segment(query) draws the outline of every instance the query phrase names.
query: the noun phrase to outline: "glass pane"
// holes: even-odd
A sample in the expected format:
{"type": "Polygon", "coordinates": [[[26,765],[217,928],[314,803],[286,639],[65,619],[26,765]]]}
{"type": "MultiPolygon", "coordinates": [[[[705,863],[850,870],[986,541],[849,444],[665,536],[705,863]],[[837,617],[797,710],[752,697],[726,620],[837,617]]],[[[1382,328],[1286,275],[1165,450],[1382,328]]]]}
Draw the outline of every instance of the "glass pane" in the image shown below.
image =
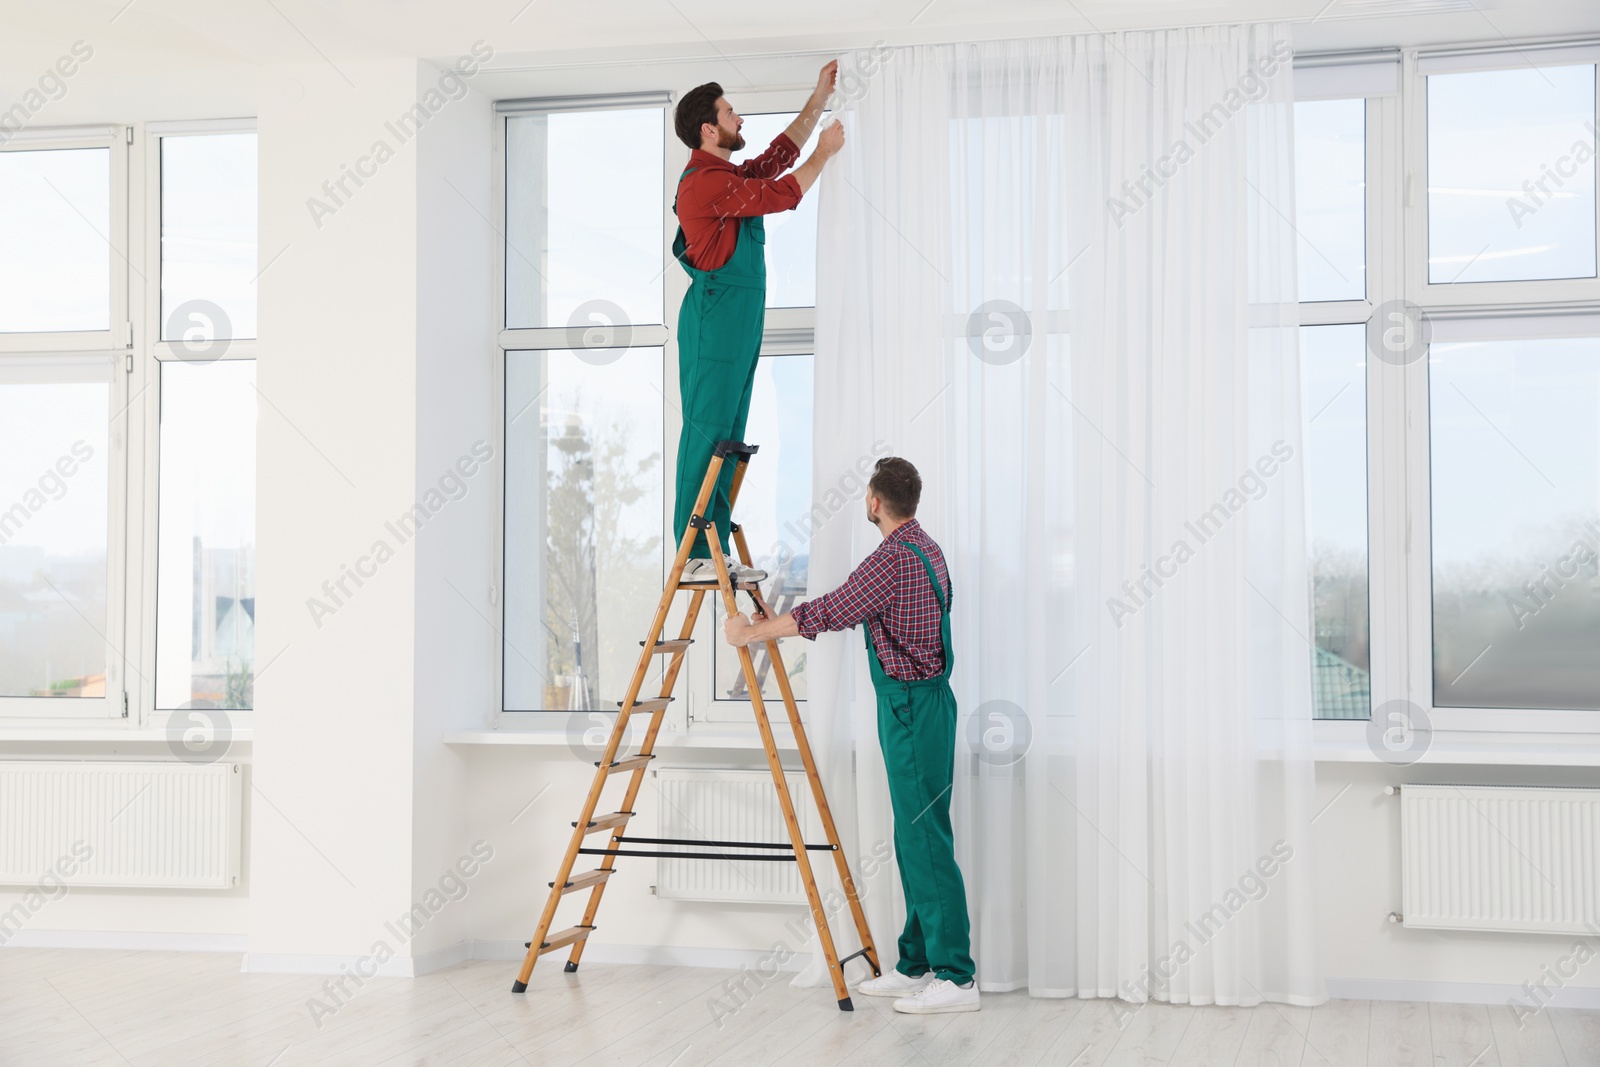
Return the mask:
{"type": "MultiPolygon", "coordinates": [[[[763,222],[766,233],[767,307],[778,308],[815,306],[815,271],[817,200],[814,187],[793,210],[765,216],[763,222]]],[[[731,155],[731,162],[742,163],[759,155],[797,118],[797,113],[745,115],[741,132],[747,147],[731,155]]],[[[814,129],[806,144],[800,146],[800,162],[815,148],[819,131],[814,129]]]]}
{"type": "Polygon", "coordinates": [[[106,675],[109,384],[104,383],[0,384],[0,554],[0,697],[105,697],[106,675]]]}
{"type": "Polygon", "coordinates": [[[1294,114],[1296,217],[1300,301],[1355,300],[1365,298],[1365,99],[1296,102],[1294,114]]]}
{"type": "MultiPolygon", "coordinates": [[[[810,534],[812,529],[812,438],[813,356],[763,356],[758,362],[748,425],[762,428],[760,435],[746,435],[762,449],[749,466],[733,516],[744,531],[755,565],[769,571],[762,590],[773,610],[782,613],[806,597],[810,534]]],[[[737,652],[720,640],[714,643],[717,699],[748,700],[748,692],[737,652]]],[[[806,699],[807,640],[792,638],[779,643],[797,700],[806,699]]],[[[763,696],[775,700],[780,697],[764,647],[752,647],[763,696]]],[[[716,614],[717,634],[725,617],[719,602],[716,614]]],[[[749,612],[748,597],[740,605],[749,612]]],[[[855,512],[846,512],[847,519],[857,517],[855,512]]]]}
{"type": "Polygon", "coordinates": [[[257,138],[253,132],[194,136],[169,136],[161,138],[161,282],[163,339],[201,341],[217,338],[254,338],[256,334],[257,215],[257,138]]]}
{"type": "Polygon", "coordinates": [[[662,323],[665,254],[663,109],[659,108],[514,116],[506,119],[506,325],[510,328],[555,327],[662,323]]]}
{"type": "Polygon", "coordinates": [[[1428,77],[1429,281],[1435,283],[1594,277],[1596,268],[1595,161],[1595,68],[1594,64],[1435,75],[1428,77]]]}
{"type": "Polygon", "coordinates": [[[98,331],[110,328],[110,170],[109,149],[86,149],[0,152],[0,332],[98,331]]]}
{"type": "Polygon", "coordinates": [[[163,362],[161,368],[158,541],[157,560],[156,706],[162,710],[190,706],[248,709],[252,706],[254,677],[256,401],[254,360],[224,360],[201,364],[163,362]]]}
{"type": "Polygon", "coordinates": [[[1600,543],[1600,338],[1434,344],[1430,353],[1434,649],[1434,702],[1439,706],[1562,709],[1600,709],[1600,582],[1595,565],[1600,543]]]}
{"type": "Polygon", "coordinates": [[[663,350],[659,348],[506,353],[506,477],[505,498],[504,709],[509,710],[615,710],[628,684],[665,577],[663,554],[663,350]]]}
{"type": "Polygon", "coordinates": [[[1304,397],[1308,534],[1311,556],[1315,637],[1314,670],[1314,709],[1317,718],[1364,719],[1370,717],[1370,644],[1368,594],[1367,432],[1365,403],[1366,331],[1362,324],[1301,328],[1304,397]]]}

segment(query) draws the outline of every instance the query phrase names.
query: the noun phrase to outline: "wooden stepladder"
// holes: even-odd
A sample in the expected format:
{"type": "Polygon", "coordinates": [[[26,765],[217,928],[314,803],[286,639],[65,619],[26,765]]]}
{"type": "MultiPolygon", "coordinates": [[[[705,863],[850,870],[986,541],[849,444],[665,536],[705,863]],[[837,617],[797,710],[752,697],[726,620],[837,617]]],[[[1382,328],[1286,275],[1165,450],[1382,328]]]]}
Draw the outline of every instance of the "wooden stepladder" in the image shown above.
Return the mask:
{"type": "MultiPolygon", "coordinates": [[[[741,667],[789,836],[789,843],[649,838],[625,834],[669,702],[706,595],[719,589],[728,615],[737,614],[736,592],[747,592],[760,615],[771,615],[757,582],[732,582],[714,524],[704,517],[725,460],[736,457],[729,504],[736,501],[750,459],[758,447],[725,440],[717,444],[625,696],[573,832],[534,935],[512,989],[523,993],[539,956],[571,945],[565,972],[576,971],[617,856],[796,862],[841,1011],[854,1010],[843,975],[843,964],[860,955],[876,975],[883,973],[824,791],[776,640],[765,646],[827,841],[824,845],[805,843],[761,693],[761,686],[749,647],[738,649],[741,667]],[[843,959],[838,958],[808,852],[830,851],[863,947],[843,959]],[[708,542],[718,578],[716,584],[682,580],[692,546],[703,531],[708,542]],[[588,889],[589,899],[580,924],[552,933],[552,924],[562,897],[588,889]],[[612,775],[630,776],[618,810],[596,815],[604,788],[612,775]],[[663,641],[663,629],[676,594],[687,593],[690,599],[678,638],[663,641]],[[669,655],[658,697],[639,699],[654,656],[669,655]],[[650,719],[637,754],[622,753],[632,714],[649,713],[650,719]],[[603,856],[597,869],[573,874],[579,854],[603,856]],[[608,848],[585,847],[588,836],[609,830],[608,848]],[[624,845],[672,846],[710,849],[698,851],[624,849],[624,845]]],[[[752,561],[742,529],[730,524],[740,561],[748,567],[752,561]]]]}

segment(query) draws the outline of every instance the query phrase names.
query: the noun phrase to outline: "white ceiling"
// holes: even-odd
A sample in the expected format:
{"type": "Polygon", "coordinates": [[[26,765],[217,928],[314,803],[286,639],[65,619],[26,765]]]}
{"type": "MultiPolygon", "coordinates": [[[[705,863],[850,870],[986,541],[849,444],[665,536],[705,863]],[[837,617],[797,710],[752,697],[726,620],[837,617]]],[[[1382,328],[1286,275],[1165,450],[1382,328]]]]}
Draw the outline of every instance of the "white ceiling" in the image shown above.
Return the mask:
{"type": "Polygon", "coordinates": [[[0,0],[0,56],[31,43],[52,49],[82,37],[93,44],[189,56],[200,60],[263,63],[316,61],[319,53],[330,56],[443,56],[463,52],[476,40],[488,40],[499,57],[646,46],[676,53],[746,48],[768,50],[785,42],[847,39],[899,43],[1000,36],[1017,27],[1033,32],[1069,33],[1282,19],[1300,23],[1295,34],[1317,49],[1368,43],[1429,43],[1444,40],[1491,40],[1600,30],[1600,3],[1591,0],[1203,0],[808,0],[802,5],[717,0],[328,0],[0,0]]]}
{"type": "Polygon", "coordinates": [[[1595,0],[809,0],[801,5],[723,0],[130,0],[0,0],[0,110],[78,39],[95,47],[97,73],[128,85],[130,91],[181,97],[188,86],[237,78],[239,66],[401,56],[454,58],[482,39],[495,50],[490,69],[512,70],[677,57],[709,60],[780,51],[822,51],[885,42],[896,44],[1282,19],[1292,22],[1297,50],[1316,51],[1356,47],[1600,34],[1600,3],[1595,0]]]}

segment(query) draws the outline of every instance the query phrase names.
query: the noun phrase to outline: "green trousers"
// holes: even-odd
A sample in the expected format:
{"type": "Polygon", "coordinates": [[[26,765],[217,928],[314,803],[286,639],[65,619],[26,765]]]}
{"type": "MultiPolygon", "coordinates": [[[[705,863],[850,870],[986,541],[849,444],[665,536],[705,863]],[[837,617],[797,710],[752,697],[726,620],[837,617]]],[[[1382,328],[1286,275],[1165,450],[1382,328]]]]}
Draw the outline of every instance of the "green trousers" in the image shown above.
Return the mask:
{"type": "Polygon", "coordinates": [[[963,985],[973,979],[974,965],[970,955],[970,926],[962,875],[955,859],[950,811],[956,724],[956,701],[946,679],[907,683],[890,678],[877,688],[879,738],[884,755],[894,822],[894,846],[907,912],[906,924],[898,941],[898,971],[914,978],[932,970],[937,977],[963,985]]]}
{"type": "MultiPolygon", "coordinates": [[[[678,450],[674,523],[675,543],[681,542],[717,442],[744,439],[764,325],[765,289],[720,281],[714,284],[691,286],[680,309],[678,358],[683,421],[678,450]]],[[[724,555],[729,552],[730,494],[735,462],[725,462],[707,513],[715,525],[724,555]]],[[[709,546],[702,535],[691,549],[691,558],[710,558],[709,546]]]]}

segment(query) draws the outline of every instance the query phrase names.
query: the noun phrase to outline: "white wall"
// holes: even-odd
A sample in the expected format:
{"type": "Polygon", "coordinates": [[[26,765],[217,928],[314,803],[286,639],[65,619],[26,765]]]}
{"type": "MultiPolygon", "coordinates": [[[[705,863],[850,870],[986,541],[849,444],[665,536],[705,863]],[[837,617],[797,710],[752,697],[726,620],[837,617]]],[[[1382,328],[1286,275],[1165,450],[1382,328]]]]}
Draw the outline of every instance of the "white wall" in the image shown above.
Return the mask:
{"type": "MultiPolygon", "coordinates": [[[[486,450],[499,459],[492,402],[493,369],[498,353],[492,326],[498,307],[492,282],[492,256],[499,237],[492,226],[491,162],[495,124],[492,101],[473,90],[466,98],[451,102],[427,122],[417,143],[416,414],[416,495],[420,500],[429,492],[459,493],[426,525],[416,542],[413,741],[413,899],[421,900],[441,883],[477,840],[468,824],[470,770],[463,754],[441,743],[444,732],[478,727],[494,699],[495,644],[501,611],[491,597],[493,526],[499,463],[480,461],[486,450]]],[[[446,952],[471,937],[471,909],[454,901],[423,928],[413,947],[415,953],[446,952]]],[[[423,62],[417,69],[417,98],[439,88],[440,68],[423,62]]],[[[446,898],[464,891],[448,884],[446,898]]]]}
{"type": "Polygon", "coordinates": [[[258,73],[261,261],[288,250],[259,278],[260,324],[258,464],[258,584],[256,638],[260,660],[279,657],[256,681],[254,872],[249,938],[251,956],[361,956],[383,936],[383,921],[410,908],[416,550],[391,529],[417,500],[417,144],[401,144],[387,126],[416,101],[415,59],[265,67],[258,73]],[[382,142],[390,142],[394,154],[329,216],[313,219],[308,198],[331,198],[322,187],[382,142]],[[359,585],[346,578],[344,592],[326,590],[381,543],[394,554],[359,585]],[[334,614],[314,620],[307,602],[314,596],[333,608],[334,614]]]}

